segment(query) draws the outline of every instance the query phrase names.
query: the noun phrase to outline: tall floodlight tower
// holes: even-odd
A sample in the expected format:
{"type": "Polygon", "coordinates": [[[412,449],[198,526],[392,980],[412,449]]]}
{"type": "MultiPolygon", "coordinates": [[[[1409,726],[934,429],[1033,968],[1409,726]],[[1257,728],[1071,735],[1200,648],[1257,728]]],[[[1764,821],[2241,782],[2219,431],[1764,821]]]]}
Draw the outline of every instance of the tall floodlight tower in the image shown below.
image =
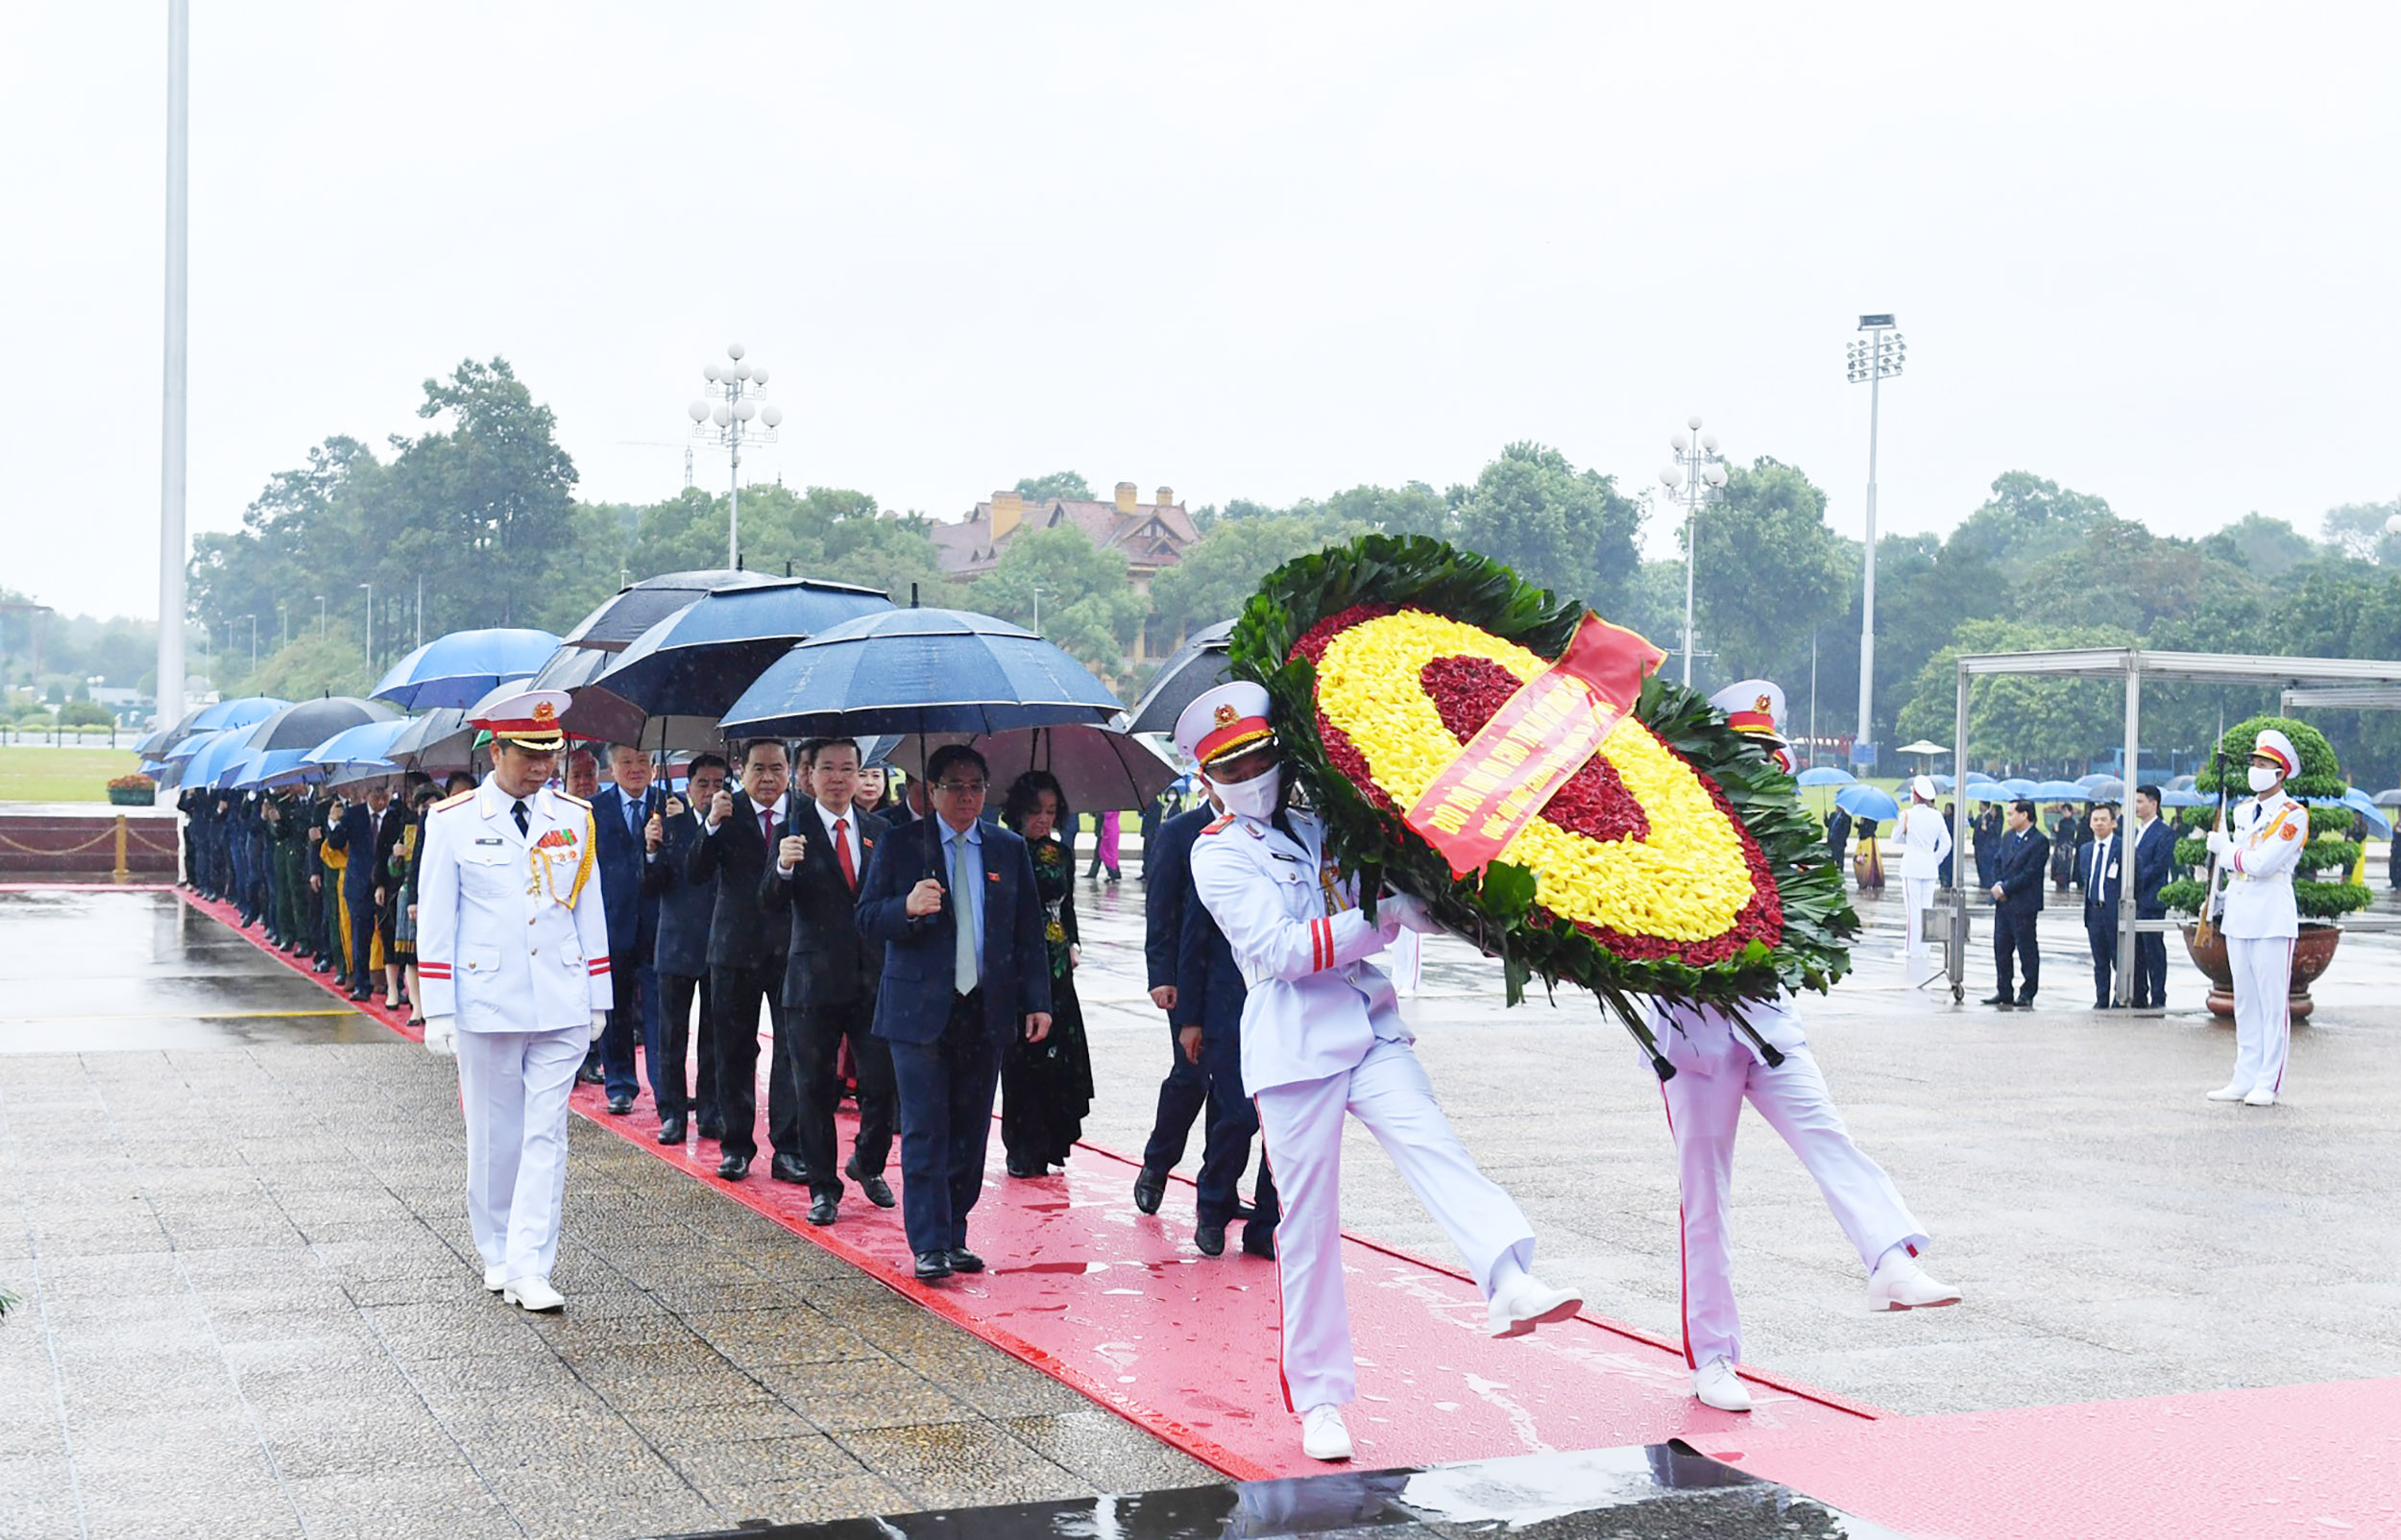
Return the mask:
{"type": "Polygon", "coordinates": [[[727,567],[740,565],[739,526],[739,488],[742,445],[747,442],[777,443],[777,429],[784,416],[779,406],[760,399],[760,393],[768,378],[767,371],[747,361],[743,345],[737,343],[728,346],[726,363],[712,362],[704,367],[704,376],[717,399],[696,398],[688,408],[696,440],[729,450],[731,467],[727,567]]]}
{"type": "Polygon", "coordinates": [[[185,447],[187,372],[188,87],[189,0],[169,0],[165,226],[164,363],[163,376],[159,611],[156,668],[157,727],[171,727],[182,714],[185,667],[183,624],[186,605],[185,569],[185,447]]]}
{"type": "Polygon", "coordinates": [[[1864,566],[1857,734],[1853,752],[1854,764],[1873,764],[1875,752],[1872,725],[1875,634],[1878,424],[1881,380],[1901,374],[1905,354],[1905,343],[1897,329],[1893,314],[1861,315],[1858,329],[1863,334],[1848,345],[1847,374],[1850,383],[1869,382],[1871,389],[1870,451],[1865,511],[1864,566]]]}
{"type": "Polygon", "coordinates": [[[1673,434],[1669,442],[1677,458],[1661,472],[1661,480],[1671,497],[1683,503],[1686,512],[1686,579],[1684,630],[1682,684],[1691,686],[1695,640],[1694,614],[1694,579],[1698,516],[1703,507],[1721,498],[1730,477],[1714,435],[1701,433],[1702,419],[1696,415],[1687,419],[1687,430],[1673,434]]]}

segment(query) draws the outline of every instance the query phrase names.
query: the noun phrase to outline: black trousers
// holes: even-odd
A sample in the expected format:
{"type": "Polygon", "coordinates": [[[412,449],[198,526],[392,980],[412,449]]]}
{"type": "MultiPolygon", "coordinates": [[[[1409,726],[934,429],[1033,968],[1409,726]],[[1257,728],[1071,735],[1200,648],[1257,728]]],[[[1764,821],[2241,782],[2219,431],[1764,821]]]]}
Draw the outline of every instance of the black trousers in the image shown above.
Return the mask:
{"type": "Polygon", "coordinates": [[[985,1024],[982,990],[956,999],[942,1037],[929,1044],[888,1042],[899,1097],[905,1227],[912,1253],[941,1252],[966,1245],[968,1215],[982,1192],[1001,1059],[1001,1045],[992,1038],[985,1024]]]}
{"type": "MultiPolygon", "coordinates": [[[[2132,989],[2133,1002],[2140,1006],[2164,1008],[2167,969],[2167,947],[2164,933],[2139,932],[2136,939],[2135,965],[2132,989]]],[[[2153,913],[2149,906],[2138,905],[2139,919],[2165,919],[2164,906],[2153,913]]]]}
{"type": "Polygon", "coordinates": [[[366,992],[374,987],[374,978],[371,965],[372,940],[376,930],[377,913],[372,890],[354,891],[346,888],[345,897],[349,909],[353,989],[366,992]]]}
{"type": "Polygon", "coordinates": [[[2118,912],[2114,906],[2098,904],[2087,902],[2084,911],[2084,922],[2092,955],[2097,1006],[2111,1003],[2113,982],[2117,965],[2119,934],[2118,912]]]}
{"type": "Polygon", "coordinates": [[[716,1026],[715,1083],[718,1110],[723,1126],[722,1154],[756,1156],[758,1023],[763,1001],[770,1018],[772,1041],[768,1081],[768,1135],[775,1153],[800,1159],[797,1077],[792,1056],[791,1032],[780,996],[786,959],[780,956],[750,966],[712,966],[710,980],[716,1026]]]}
{"type": "Polygon", "coordinates": [[[662,1011],[657,1062],[651,1068],[652,1088],[661,1117],[681,1115],[695,1117],[702,1125],[715,1126],[719,1120],[715,1072],[715,1038],[711,1013],[713,992],[709,978],[661,973],[660,977],[662,1011]],[[693,1044],[692,1010],[695,993],[699,1007],[697,1069],[693,1085],[688,1090],[686,1065],[693,1044]]]}
{"type": "MultiPolygon", "coordinates": [[[[1222,1224],[1229,1222],[1239,1205],[1239,1184],[1249,1160],[1251,1142],[1259,1127],[1255,1104],[1243,1093],[1238,1031],[1205,1037],[1200,1066],[1206,1076],[1208,1119],[1202,1161],[1197,1183],[1197,1217],[1200,1222],[1222,1224]]],[[[1269,1166],[1262,1160],[1254,1191],[1251,1217],[1245,1225],[1245,1241],[1255,1246],[1272,1237],[1280,1216],[1280,1203],[1269,1166]]]]}
{"type": "Polygon", "coordinates": [[[859,1172],[868,1176],[883,1176],[889,1159],[898,1110],[891,1046],[871,1032],[875,1001],[871,996],[850,1002],[803,1010],[788,1006],[788,1020],[793,1024],[799,1093],[799,1141],[812,1193],[839,1196],[841,1189],[836,1118],[841,1088],[837,1067],[840,1043],[848,1039],[857,1070],[860,1119],[853,1151],[859,1172]]]}
{"type": "Polygon", "coordinates": [[[1153,1128],[1147,1142],[1143,1157],[1144,1167],[1162,1172],[1170,1171],[1183,1159],[1192,1127],[1208,1097],[1209,1078],[1203,1066],[1188,1061],[1178,1045],[1176,1028],[1171,1020],[1168,1030],[1172,1068],[1160,1086],[1153,1128]]]}
{"type": "Polygon", "coordinates": [[[1995,909],[1994,935],[1998,985],[1997,994],[2004,999],[2012,996],[2013,959],[2020,967],[2024,980],[2023,987],[2014,992],[2017,1004],[2031,1004],[2039,984],[2040,960],[2037,934],[2038,911],[2018,912],[2004,907],[1995,909]]]}

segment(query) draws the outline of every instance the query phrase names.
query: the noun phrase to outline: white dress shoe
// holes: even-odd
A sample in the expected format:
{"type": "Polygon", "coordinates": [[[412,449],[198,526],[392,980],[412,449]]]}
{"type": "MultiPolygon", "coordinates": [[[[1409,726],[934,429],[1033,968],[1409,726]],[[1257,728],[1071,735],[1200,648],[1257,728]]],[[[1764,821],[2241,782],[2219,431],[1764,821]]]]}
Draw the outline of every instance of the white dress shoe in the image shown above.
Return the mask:
{"type": "Polygon", "coordinates": [[[1325,1462],[1338,1462],[1351,1460],[1353,1448],[1339,1407],[1329,1404],[1309,1408],[1302,1415],[1302,1449],[1307,1457],[1325,1462]]]}
{"type": "Polygon", "coordinates": [[[2232,1083],[2206,1094],[2206,1099],[2218,1102],[2232,1102],[2244,1100],[2250,1094],[2250,1088],[2232,1083]]]}
{"type": "Polygon", "coordinates": [[[1693,1371],[1692,1380],[1694,1396],[1707,1406],[1730,1412],[1750,1412],[1754,1407],[1752,1397],[1730,1362],[1723,1358],[1714,1358],[1693,1371]]]}
{"type": "Polygon", "coordinates": [[[1887,1311],[1948,1306],[1960,1302],[1960,1292],[1931,1277],[1904,1252],[1882,1259],[1869,1279],[1869,1301],[1871,1311],[1887,1311]]]}
{"type": "Polygon", "coordinates": [[[502,1266],[486,1266],[483,1272],[483,1286],[489,1291],[497,1293],[503,1291],[507,1281],[502,1266]]]}
{"type": "Polygon", "coordinates": [[[565,1296],[555,1289],[546,1279],[537,1276],[529,1276],[507,1283],[502,1294],[506,1302],[530,1311],[556,1311],[566,1304],[565,1296]]]}
{"type": "Polygon", "coordinates": [[[1577,1312],[1582,1301],[1577,1290],[1548,1287],[1531,1274],[1519,1270],[1492,1297],[1488,1308],[1489,1335],[1499,1339],[1528,1335],[1539,1326],[1564,1320],[1577,1312]]]}
{"type": "Polygon", "coordinates": [[[2270,1087],[2261,1086],[2253,1089],[2242,1098],[2243,1105],[2254,1107],[2266,1107],[2275,1105],[2278,1094],[2270,1087]]]}

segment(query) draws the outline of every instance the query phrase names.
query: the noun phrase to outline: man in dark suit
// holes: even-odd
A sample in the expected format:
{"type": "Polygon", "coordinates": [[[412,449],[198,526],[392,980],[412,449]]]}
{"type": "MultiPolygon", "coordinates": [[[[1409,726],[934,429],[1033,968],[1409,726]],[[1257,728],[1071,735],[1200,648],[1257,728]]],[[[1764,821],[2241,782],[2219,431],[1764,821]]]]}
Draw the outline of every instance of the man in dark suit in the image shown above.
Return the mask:
{"type": "Polygon", "coordinates": [[[2040,960],[2037,926],[2044,903],[2043,884],[2050,855],[2049,841],[2037,825],[2034,804],[2022,798],[2011,805],[2007,829],[1997,845],[1995,880],[1990,890],[1995,906],[1994,934],[1998,987],[1996,995],[1983,1002],[2003,1009],[2031,1008],[2039,982],[2040,960]],[[2022,964],[2023,989],[2012,996],[2012,959],[2022,964]]]}
{"type": "Polygon", "coordinates": [[[710,806],[704,833],[689,855],[685,875],[694,883],[718,879],[707,952],[716,1028],[715,1080],[718,1108],[724,1126],[718,1175],[727,1180],[743,1180],[757,1152],[756,1128],[757,1027],[764,1001],[773,1035],[769,1071],[768,1129],[774,1154],[771,1176],[799,1184],[808,1180],[798,1144],[797,1092],[782,994],[790,925],[784,911],[764,906],[759,896],[787,819],[788,763],[783,742],[772,739],[753,739],[742,750],[740,792],[718,791],[710,806]]]}
{"type": "Polygon", "coordinates": [[[654,767],[648,755],[636,746],[618,743],[608,752],[613,781],[592,799],[597,866],[608,927],[614,1005],[599,1047],[608,1112],[620,1116],[630,1113],[639,1089],[634,1047],[639,1039],[657,1103],[661,1102],[659,982],[653,964],[659,906],[658,895],[644,891],[651,852],[664,842],[664,797],[652,784],[654,767]]]}
{"type": "Polygon", "coordinates": [[[348,997],[353,1000],[366,1000],[372,992],[370,960],[376,923],[376,890],[382,885],[392,846],[397,842],[403,820],[391,809],[389,786],[379,780],[371,785],[364,804],[350,806],[327,832],[324,844],[346,854],[342,892],[349,911],[352,986],[348,997]]]}
{"type": "Polygon", "coordinates": [[[782,994],[795,1044],[801,1150],[812,1191],[811,1224],[831,1224],[837,1218],[842,1175],[848,1175],[879,1208],[891,1208],[895,1201],[883,1174],[889,1157],[897,1108],[890,1046],[871,1033],[883,950],[861,935],[856,913],[860,881],[887,828],[884,819],[854,807],[859,769],[856,742],[839,738],[819,741],[811,759],[812,801],[801,804],[764,880],[764,901],[789,913],[788,958],[782,994]],[[857,1071],[860,1119],[851,1162],[837,1170],[836,1110],[839,1098],[838,1053],[847,1040],[857,1071]]]}
{"type": "Polygon", "coordinates": [[[861,887],[856,917],[866,939],[885,946],[873,1031],[891,1046],[898,1095],[904,1170],[904,1219],[918,1279],[929,1282],[984,1268],[983,1261],[966,1248],[967,1216],[982,1191],[1002,1048],[1013,1032],[1039,1043],[1051,1030],[1050,969],[1044,919],[1028,845],[1012,831],[980,821],[990,776],[983,757],[961,744],[937,750],[928,765],[933,817],[879,843],[861,887]]]}
{"type": "Polygon", "coordinates": [[[1191,888],[1190,856],[1194,841],[1216,811],[1206,803],[1165,821],[1144,844],[1145,954],[1149,992],[1154,1004],[1167,1013],[1172,1066],[1160,1086],[1154,1121],[1135,1181],[1134,1197],[1137,1208],[1146,1215],[1158,1212],[1168,1175],[1183,1158],[1192,1126],[1208,1098],[1208,1076],[1197,1053],[1186,1050],[1181,1042],[1182,1023],[1200,1019],[1179,1017],[1177,971],[1185,913],[1199,905],[1191,888]]]}
{"type": "Polygon", "coordinates": [[[2114,1009],[2113,985],[2118,958],[2121,902],[2123,894],[2124,865],[2122,858],[2122,845],[2116,828],[2116,806],[2110,804],[2095,804],[2087,820],[2093,838],[2077,850],[2076,880],[2084,892],[2084,923],[2093,958],[2097,1009],[2114,1009]]]}
{"type": "MultiPolygon", "coordinates": [[[[2160,899],[2161,890],[2172,878],[2174,832],[2161,815],[2160,789],[2153,785],[2138,786],[2134,801],[2133,867],[2138,919],[2166,919],[2167,910],[2160,899]]],[[[2132,995],[2134,1006],[2164,1009],[2167,953],[2165,934],[2156,932],[2137,932],[2132,995]]]]}
{"type": "MultiPolygon", "coordinates": [[[[1208,1122],[1198,1183],[1195,1246],[1212,1258],[1224,1252],[1225,1227],[1240,1212],[1239,1188],[1259,1125],[1256,1108],[1243,1088],[1241,1022],[1247,996],[1247,985],[1223,931],[1196,894],[1183,908],[1176,980],[1180,1056],[1196,1061],[1205,1077],[1208,1122]]],[[[1273,1259],[1280,1206],[1271,1172],[1263,1160],[1241,1242],[1245,1254],[1273,1259]]]]}
{"type": "Polygon", "coordinates": [[[682,1145],[692,1119],[701,1139],[723,1138],[715,1079],[716,1046],[707,962],[718,878],[693,882],[686,873],[692,849],[704,837],[706,810],[726,782],[728,764],[720,755],[703,754],[692,760],[688,770],[687,797],[666,797],[660,843],[646,852],[645,889],[659,904],[652,964],[659,977],[662,1005],[658,1055],[651,1066],[651,1080],[661,1120],[657,1141],[664,1144],[682,1145]],[[687,1061],[692,1043],[692,1009],[696,994],[699,1013],[697,1065],[691,1095],[687,1090],[687,1061]]]}

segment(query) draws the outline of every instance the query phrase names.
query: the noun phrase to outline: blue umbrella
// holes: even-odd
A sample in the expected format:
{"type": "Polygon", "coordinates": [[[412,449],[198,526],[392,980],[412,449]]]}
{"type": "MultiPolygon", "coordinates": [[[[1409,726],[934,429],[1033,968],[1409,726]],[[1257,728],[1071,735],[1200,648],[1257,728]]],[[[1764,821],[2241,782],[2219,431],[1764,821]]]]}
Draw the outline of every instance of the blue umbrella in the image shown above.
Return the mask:
{"type": "Polygon", "coordinates": [[[1886,821],[1898,818],[1899,806],[1891,794],[1880,787],[1864,782],[1855,782],[1839,789],[1834,796],[1835,805],[1857,819],[1886,821]]]}
{"type": "Polygon", "coordinates": [[[239,758],[246,751],[241,741],[246,734],[240,730],[230,730],[208,735],[198,750],[182,761],[181,783],[192,787],[207,787],[215,784],[217,777],[229,761],[239,758]]]}
{"type": "Polygon", "coordinates": [[[2056,802],[2074,803],[2092,800],[2085,787],[2074,782],[2052,780],[2036,783],[2027,794],[2032,800],[2043,802],[2056,802]]]}
{"type": "Polygon", "coordinates": [[[1997,782],[1970,783],[1964,794],[1972,800],[1985,803],[2005,802],[2017,800],[2016,794],[2005,785],[1997,782]]]}
{"type": "Polygon", "coordinates": [[[493,628],[454,632],[421,645],[393,666],[371,693],[371,698],[389,701],[406,710],[468,706],[504,681],[528,678],[538,671],[560,647],[560,638],[546,631],[519,628],[493,628]]]}
{"type": "Polygon", "coordinates": [[[720,728],[729,738],[755,735],[821,735],[870,733],[993,733],[1031,727],[1107,722],[1124,710],[1122,705],[1089,671],[1058,648],[1010,622],[961,611],[911,608],[866,614],[826,630],[792,647],[762,674],[725,712],[720,728]]]}
{"type": "Polygon", "coordinates": [[[2371,796],[2352,786],[2340,798],[2315,797],[2304,799],[2312,806],[2340,806],[2357,811],[2367,821],[2371,829],[2381,836],[2389,837],[2392,831],[2391,821],[2371,796]]]}
{"type": "Polygon", "coordinates": [[[1953,778],[1948,775],[1936,774],[1929,777],[1937,791],[1951,791],[1956,788],[1953,778]]]}
{"type": "Polygon", "coordinates": [[[641,734],[643,718],[666,716],[722,718],[744,690],[796,643],[861,617],[893,613],[884,592],[855,586],[800,579],[710,593],[653,624],[620,652],[606,670],[590,679],[591,691],[629,704],[638,712],[629,725],[592,723],[614,740],[626,741],[641,734]]]}
{"type": "Polygon", "coordinates": [[[177,763],[189,760],[220,734],[213,732],[202,732],[186,736],[166,750],[161,757],[164,762],[177,763]]]}
{"type": "Polygon", "coordinates": [[[1964,781],[1970,786],[1982,783],[1997,783],[1997,778],[1980,771],[1971,770],[1965,773],[1964,781]]]}
{"type": "Polygon", "coordinates": [[[2194,790],[2171,786],[2163,788],[2160,800],[2163,807],[2179,808],[2189,808],[2212,806],[2215,799],[2204,796],[2194,790]]]}
{"type": "Polygon", "coordinates": [[[1840,786],[1854,783],[1856,778],[1848,772],[1834,766],[1817,766],[1801,771],[1796,782],[1803,787],[1829,786],[1840,786]]]}
{"type": "Polygon", "coordinates": [[[2038,782],[2023,778],[2011,778],[1999,782],[2012,799],[2031,799],[2036,791],[2038,782]]]}
{"type": "Polygon", "coordinates": [[[257,696],[250,696],[221,702],[202,710],[190,721],[194,731],[208,732],[254,725],[292,703],[279,698],[257,696]]]}
{"type": "Polygon", "coordinates": [[[2094,772],[2075,779],[2077,784],[2088,789],[2097,789],[2101,782],[2117,781],[2116,777],[2104,772],[2094,772]]]}
{"type": "Polygon", "coordinates": [[[269,787],[314,779],[314,768],[305,761],[305,751],[296,749],[250,750],[231,773],[231,784],[244,789],[269,787]]]}
{"type": "Polygon", "coordinates": [[[394,741],[416,725],[412,718],[367,722],[342,731],[304,754],[303,760],[313,779],[320,778],[336,782],[397,772],[398,766],[389,757],[394,741]]]}

